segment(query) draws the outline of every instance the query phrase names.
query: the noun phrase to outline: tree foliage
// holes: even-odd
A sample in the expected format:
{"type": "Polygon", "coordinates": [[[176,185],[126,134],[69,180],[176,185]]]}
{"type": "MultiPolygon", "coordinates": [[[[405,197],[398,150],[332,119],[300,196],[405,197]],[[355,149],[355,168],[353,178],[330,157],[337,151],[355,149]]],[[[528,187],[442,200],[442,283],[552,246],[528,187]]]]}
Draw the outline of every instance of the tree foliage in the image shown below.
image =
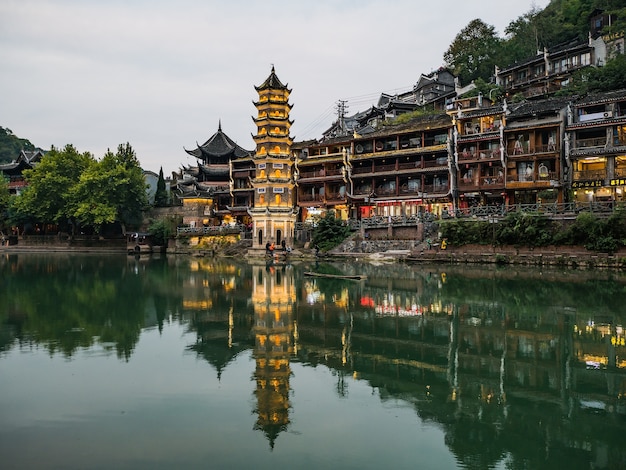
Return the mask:
{"type": "Polygon", "coordinates": [[[493,74],[499,53],[501,41],[497,35],[494,27],[485,23],[479,19],[474,19],[457,35],[448,49],[444,54],[446,65],[451,68],[459,78],[462,84],[466,84],[480,77],[487,78],[493,74]]]}
{"type": "Polygon", "coordinates": [[[350,235],[350,228],[342,222],[342,220],[335,217],[334,211],[328,211],[324,216],[317,220],[317,223],[313,231],[312,240],[313,245],[317,245],[321,250],[326,251],[331,249],[338,245],[350,235]]]}
{"type": "Polygon", "coordinates": [[[626,246],[626,210],[619,208],[608,219],[600,218],[591,213],[584,212],[578,215],[575,221],[564,228],[544,215],[535,213],[514,212],[501,219],[496,223],[489,223],[483,220],[450,219],[440,223],[440,230],[443,238],[447,239],[448,243],[453,246],[460,246],[468,244],[480,244],[509,245],[535,247],[554,245],[583,246],[591,251],[612,253],[621,247],[626,246]]]}
{"type": "Polygon", "coordinates": [[[544,49],[574,41],[585,41],[589,33],[589,18],[597,9],[615,15],[616,20],[601,33],[606,34],[622,34],[626,29],[626,7],[623,0],[553,0],[542,10],[534,6],[526,13],[511,21],[504,31],[504,37],[500,39],[493,27],[477,19],[472,20],[455,38],[444,55],[444,61],[459,77],[463,86],[478,78],[490,81],[496,65],[503,68],[534,56],[544,49]]]}
{"type": "Polygon", "coordinates": [[[150,223],[148,230],[152,236],[155,245],[166,246],[170,237],[175,234],[178,221],[176,217],[171,217],[154,220],[150,223]]]}
{"type": "Polygon", "coordinates": [[[577,71],[572,78],[571,84],[559,93],[559,95],[582,95],[593,92],[602,92],[626,88],[626,55],[620,54],[607,61],[606,65],[602,67],[590,67],[577,71]]]}
{"type": "Polygon", "coordinates": [[[84,227],[89,226],[98,232],[103,224],[118,222],[125,224],[138,224],[147,205],[146,186],[141,168],[132,147],[128,144],[118,146],[116,154],[108,151],[99,162],[88,152],[80,153],[71,145],[66,145],[61,151],[54,148],[43,157],[40,163],[32,169],[24,171],[24,177],[28,183],[23,193],[15,199],[14,207],[15,213],[14,218],[22,221],[29,220],[44,223],[77,223],[84,227]]]}
{"type": "Polygon", "coordinates": [[[73,218],[73,200],[75,188],[82,174],[89,166],[94,164],[95,160],[89,152],[79,153],[73,145],[68,144],[61,150],[52,148],[33,169],[25,170],[23,174],[28,185],[20,196],[16,198],[14,206],[18,216],[25,218],[31,218],[39,222],[58,223],[66,221],[73,218]]]}
{"type": "Polygon", "coordinates": [[[98,230],[103,224],[117,221],[123,224],[138,224],[141,220],[142,212],[147,206],[146,186],[142,171],[134,151],[129,143],[119,146],[115,155],[109,150],[102,159],[85,169],[74,191],[72,213],[81,224],[92,226],[98,230]]]}
{"type": "Polygon", "coordinates": [[[163,168],[161,167],[159,172],[156,190],[155,195],[155,200],[154,205],[157,207],[163,207],[167,206],[169,202],[169,198],[167,193],[165,181],[163,173],[163,168]]]}
{"type": "Polygon", "coordinates": [[[8,181],[0,174],[0,230],[2,230],[5,222],[8,218],[8,211],[10,200],[8,181]]]}

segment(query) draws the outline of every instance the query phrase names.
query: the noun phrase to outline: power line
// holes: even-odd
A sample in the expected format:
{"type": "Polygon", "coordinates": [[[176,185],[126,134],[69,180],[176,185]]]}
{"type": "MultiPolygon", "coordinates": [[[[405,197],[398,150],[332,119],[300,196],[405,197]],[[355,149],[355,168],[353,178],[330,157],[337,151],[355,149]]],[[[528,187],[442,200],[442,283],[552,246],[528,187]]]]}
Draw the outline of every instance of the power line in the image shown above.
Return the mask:
{"type": "Polygon", "coordinates": [[[344,114],[348,104],[354,108],[358,108],[371,105],[380,98],[381,94],[386,94],[393,95],[411,90],[413,85],[401,87],[350,97],[339,101],[325,109],[321,115],[316,118],[310,123],[305,126],[301,132],[303,140],[318,130],[324,123],[324,127],[330,126],[332,122],[328,122],[333,114],[333,109],[338,109],[338,103],[343,103],[344,114]]]}

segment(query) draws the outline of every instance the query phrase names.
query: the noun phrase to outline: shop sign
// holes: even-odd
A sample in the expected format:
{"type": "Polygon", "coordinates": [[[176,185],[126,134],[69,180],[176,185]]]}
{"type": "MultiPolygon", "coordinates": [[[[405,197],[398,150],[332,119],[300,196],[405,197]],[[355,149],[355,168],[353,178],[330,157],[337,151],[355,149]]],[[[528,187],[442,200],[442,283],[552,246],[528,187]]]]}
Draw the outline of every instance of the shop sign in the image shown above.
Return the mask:
{"type": "Polygon", "coordinates": [[[603,185],[603,180],[585,180],[581,181],[575,181],[571,184],[573,189],[587,188],[591,188],[602,187],[603,185]]]}
{"type": "Polygon", "coordinates": [[[619,178],[617,179],[611,179],[610,182],[610,186],[621,186],[626,185],[626,178],[619,178]]]}

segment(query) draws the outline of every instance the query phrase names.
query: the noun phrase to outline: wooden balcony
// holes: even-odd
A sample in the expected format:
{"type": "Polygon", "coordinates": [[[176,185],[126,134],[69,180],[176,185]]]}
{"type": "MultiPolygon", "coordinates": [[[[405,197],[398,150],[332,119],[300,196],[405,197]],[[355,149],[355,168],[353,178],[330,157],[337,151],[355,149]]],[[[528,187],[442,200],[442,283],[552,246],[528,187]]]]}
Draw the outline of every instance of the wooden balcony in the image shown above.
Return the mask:
{"type": "Polygon", "coordinates": [[[606,137],[600,137],[596,138],[584,139],[579,139],[575,141],[574,148],[575,150],[602,147],[606,145],[607,141],[606,137]]]}
{"type": "Polygon", "coordinates": [[[573,180],[577,181],[578,180],[604,180],[607,176],[606,170],[603,169],[601,170],[573,171],[573,180]]]}
{"type": "Polygon", "coordinates": [[[459,154],[459,161],[466,161],[487,160],[500,159],[500,153],[499,149],[494,149],[490,150],[486,149],[470,152],[472,151],[464,151],[459,154]]]}
{"type": "Polygon", "coordinates": [[[323,196],[319,194],[303,193],[299,194],[298,195],[298,201],[301,202],[320,202],[323,200],[323,196]]]}

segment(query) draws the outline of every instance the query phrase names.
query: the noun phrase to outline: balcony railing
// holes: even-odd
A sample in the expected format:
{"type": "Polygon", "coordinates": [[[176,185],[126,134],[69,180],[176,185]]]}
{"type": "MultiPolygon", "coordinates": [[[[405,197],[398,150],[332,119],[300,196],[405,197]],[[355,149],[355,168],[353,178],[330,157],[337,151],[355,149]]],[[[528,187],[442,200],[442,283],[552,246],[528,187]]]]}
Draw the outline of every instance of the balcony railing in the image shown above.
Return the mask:
{"type": "Polygon", "coordinates": [[[415,161],[411,162],[403,162],[398,164],[398,169],[401,170],[406,170],[421,169],[422,167],[422,162],[420,161],[415,161]]]}
{"type": "Polygon", "coordinates": [[[573,180],[604,180],[607,176],[605,170],[588,170],[584,171],[573,171],[573,180]]]}
{"type": "Polygon", "coordinates": [[[298,200],[301,202],[310,202],[321,201],[323,200],[323,196],[319,194],[302,193],[304,194],[298,194],[298,200]]]}
{"type": "Polygon", "coordinates": [[[352,169],[352,173],[353,175],[360,174],[364,174],[373,173],[372,165],[366,165],[364,166],[354,166],[352,169]]]}
{"type": "Polygon", "coordinates": [[[214,226],[192,227],[177,227],[177,235],[181,236],[208,235],[214,235],[231,234],[245,232],[248,228],[243,224],[235,224],[237,225],[214,226]]]}
{"type": "Polygon", "coordinates": [[[606,137],[597,137],[599,138],[579,139],[575,140],[575,149],[587,148],[602,147],[606,146],[606,137]]]}

